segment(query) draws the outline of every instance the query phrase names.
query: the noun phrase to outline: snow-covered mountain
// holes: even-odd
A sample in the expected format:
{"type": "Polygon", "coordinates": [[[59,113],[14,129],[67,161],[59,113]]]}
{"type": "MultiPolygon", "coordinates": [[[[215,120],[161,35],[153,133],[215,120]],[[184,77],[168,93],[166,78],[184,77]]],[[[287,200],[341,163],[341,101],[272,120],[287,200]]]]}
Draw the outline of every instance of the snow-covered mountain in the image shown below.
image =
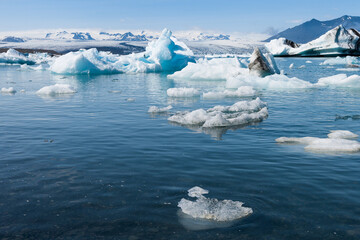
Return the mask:
{"type": "Polygon", "coordinates": [[[5,42],[24,42],[26,41],[22,38],[12,36],[8,36],[4,38],[0,41],[5,42]]]}
{"type": "Polygon", "coordinates": [[[269,41],[280,38],[285,38],[293,41],[299,43],[306,43],[315,39],[326,33],[328,31],[340,25],[348,29],[352,28],[355,29],[360,30],[360,17],[346,15],[339,18],[331,20],[325,21],[320,21],[316,19],[313,19],[302,24],[288,29],[277,34],[265,40],[265,41],[269,41]]]}
{"type": "Polygon", "coordinates": [[[265,44],[266,48],[275,56],[304,56],[308,57],[311,56],[331,56],[354,55],[360,56],[360,34],[357,30],[353,29],[346,29],[344,26],[340,25],[327,32],[318,38],[305,44],[299,45],[295,43],[284,38],[275,39],[270,41],[270,43],[265,44]]]}
{"type": "Polygon", "coordinates": [[[66,31],[61,31],[63,32],[47,33],[45,37],[47,39],[66,40],[94,40],[94,38],[87,32],[74,32],[70,33],[66,31]]]}
{"type": "Polygon", "coordinates": [[[144,34],[134,35],[133,33],[129,32],[123,33],[125,34],[117,33],[112,34],[110,33],[104,32],[100,32],[99,35],[100,35],[105,38],[104,39],[104,40],[108,40],[123,41],[148,41],[148,40],[144,34]]]}

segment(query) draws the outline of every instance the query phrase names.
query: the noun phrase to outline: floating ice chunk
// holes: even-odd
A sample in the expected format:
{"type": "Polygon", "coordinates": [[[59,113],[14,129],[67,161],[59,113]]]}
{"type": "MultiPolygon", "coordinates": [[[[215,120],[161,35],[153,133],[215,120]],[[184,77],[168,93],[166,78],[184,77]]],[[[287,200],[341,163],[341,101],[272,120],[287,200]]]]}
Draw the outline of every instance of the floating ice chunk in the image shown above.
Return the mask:
{"type": "Polygon", "coordinates": [[[301,65],[301,66],[297,68],[302,69],[306,67],[305,65],[301,65]]]}
{"type": "Polygon", "coordinates": [[[334,87],[345,87],[345,88],[349,87],[356,88],[360,88],[360,76],[358,75],[352,75],[348,77],[346,74],[337,74],[339,75],[329,76],[331,77],[320,78],[316,84],[314,85],[321,87],[327,87],[325,86],[334,87]]]}
{"type": "Polygon", "coordinates": [[[72,94],[76,93],[76,89],[75,91],[70,85],[66,84],[56,84],[54,85],[46,86],[42,88],[36,92],[39,95],[48,95],[52,96],[66,94],[72,94]]]}
{"type": "Polygon", "coordinates": [[[250,62],[248,66],[250,73],[252,73],[258,76],[263,77],[274,74],[279,74],[280,72],[273,57],[271,53],[264,54],[261,52],[259,48],[255,48],[254,52],[250,58],[250,62]]]}
{"type": "Polygon", "coordinates": [[[307,61],[306,62],[306,63],[311,64],[313,62],[309,60],[307,61]]]}
{"type": "Polygon", "coordinates": [[[204,197],[203,194],[207,194],[208,190],[203,189],[199,187],[195,187],[189,190],[189,197],[197,197],[196,201],[192,201],[182,198],[178,205],[181,208],[182,212],[193,217],[193,218],[206,219],[217,221],[231,221],[245,217],[253,213],[252,209],[247,207],[243,207],[243,203],[238,201],[226,200],[221,201],[217,199],[213,198],[214,199],[204,197]]]}
{"type": "Polygon", "coordinates": [[[160,108],[156,106],[151,106],[148,111],[150,113],[164,113],[172,109],[172,107],[170,104],[169,106],[161,108],[160,108]]]}
{"type": "Polygon", "coordinates": [[[135,98],[127,98],[126,101],[129,102],[135,102],[135,98]]]}
{"type": "Polygon", "coordinates": [[[320,64],[321,65],[353,65],[360,64],[360,62],[358,58],[352,56],[348,56],[344,58],[340,57],[326,59],[325,61],[320,64]]]}
{"type": "Polygon", "coordinates": [[[216,99],[228,97],[248,97],[256,95],[256,91],[250,86],[241,86],[243,87],[239,87],[236,91],[226,90],[222,92],[211,92],[203,93],[203,98],[206,99],[216,99]]]}
{"type": "Polygon", "coordinates": [[[169,122],[174,122],[183,125],[196,125],[205,128],[223,127],[243,125],[261,121],[267,118],[268,114],[268,111],[266,107],[266,103],[262,102],[258,97],[256,100],[248,101],[241,101],[236,103],[231,106],[216,106],[207,110],[202,109],[198,109],[190,112],[178,112],[174,115],[168,118],[169,122]]]}
{"type": "Polygon", "coordinates": [[[328,138],[330,138],[335,139],[333,138],[342,139],[350,139],[357,138],[358,136],[358,135],[351,132],[347,130],[332,130],[330,134],[328,134],[328,138]]]}
{"type": "Polygon", "coordinates": [[[294,67],[294,63],[292,63],[289,65],[289,69],[292,69],[294,67]]]}
{"type": "Polygon", "coordinates": [[[290,41],[284,38],[278,38],[280,39],[275,39],[270,41],[270,42],[265,44],[265,46],[269,52],[270,52],[274,55],[288,55],[288,54],[296,45],[291,46],[287,41],[290,41]]]}
{"type": "Polygon", "coordinates": [[[306,145],[305,150],[320,152],[328,153],[343,152],[360,152],[360,142],[353,140],[349,140],[346,138],[356,138],[357,135],[349,131],[339,130],[332,131],[328,136],[330,138],[305,137],[301,138],[296,138],[290,137],[292,138],[282,137],[275,140],[279,143],[302,144],[306,145]]]}
{"type": "Polygon", "coordinates": [[[247,64],[240,60],[236,57],[232,58],[214,58],[210,60],[202,58],[196,61],[196,63],[189,63],[185,68],[180,71],[174,73],[174,74],[166,76],[170,79],[174,79],[177,80],[181,79],[190,80],[226,80],[226,76],[231,76],[239,74],[239,72],[243,71],[248,72],[247,68],[247,64]]]}
{"type": "Polygon", "coordinates": [[[2,53],[0,53],[0,63],[19,64],[29,64],[27,65],[39,64],[43,62],[51,61],[51,57],[46,53],[45,53],[24,54],[19,52],[14,49],[10,49],[6,52],[2,53]]]}
{"type": "Polygon", "coordinates": [[[200,187],[196,186],[188,190],[188,196],[193,197],[194,197],[198,198],[204,195],[209,193],[209,191],[200,187]]]}
{"type": "Polygon", "coordinates": [[[182,87],[184,88],[169,88],[167,91],[167,95],[170,97],[178,97],[182,98],[195,97],[200,95],[200,92],[196,89],[192,88],[188,88],[182,87]]]}
{"type": "Polygon", "coordinates": [[[16,93],[16,90],[12,87],[8,87],[10,88],[1,88],[1,92],[3,93],[14,94],[16,93]]]}
{"type": "Polygon", "coordinates": [[[290,78],[285,75],[277,74],[273,74],[275,75],[270,75],[263,78],[257,76],[247,75],[239,75],[235,77],[230,77],[227,79],[226,86],[228,88],[237,88],[241,86],[251,86],[257,89],[288,89],[309,88],[314,86],[311,83],[297,78],[296,77],[290,78]]]}
{"type": "Polygon", "coordinates": [[[82,49],[76,52],[70,52],[56,59],[50,67],[51,71],[58,74],[104,74],[119,73],[123,72],[114,67],[111,63],[115,63],[116,58],[111,55],[107,55],[104,51],[99,53],[95,48],[87,50],[82,49]]]}

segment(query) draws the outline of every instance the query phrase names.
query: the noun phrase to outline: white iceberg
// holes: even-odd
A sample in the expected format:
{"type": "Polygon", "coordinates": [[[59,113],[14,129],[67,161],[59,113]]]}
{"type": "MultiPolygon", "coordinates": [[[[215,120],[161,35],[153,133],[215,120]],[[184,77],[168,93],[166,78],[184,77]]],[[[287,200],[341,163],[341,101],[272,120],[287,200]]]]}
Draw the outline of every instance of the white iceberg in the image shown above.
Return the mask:
{"type": "Polygon", "coordinates": [[[24,54],[19,52],[14,49],[10,49],[6,52],[2,53],[0,53],[0,63],[17,64],[26,64],[31,65],[44,63],[50,61],[51,61],[52,58],[46,53],[36,53],[24,54]]]}
{"type": "Polygon", "coordinates": [[[56,59],[51,65],[50,70],[55,73],[62,74],[105,74],[139,72],[169,72],[181,70],[183,68],[190,62],[194,62],[193,54],[191,50],[183,43],[174,38],[171,31],[164,29],[160,37],[155,41],[150,42],[145,51],[146,52],[121,56],[105,52],[99,52],[95,49],[83,50],[76,52],[71,52],[56,59]]]}
{"type": "Polygon", "coordinates": [[[12,87],[6,88],[2,87],[4,88],[1,88],[1,92],[3,93],[14,94],[16,93],[16,90],[12,87]]]}
{"type": "Polygon", "coordinates": [[[320,87],[331,87],[350,88],[360,88],[360,76],[358,75],[352,75],[348,77],[346,74],[339,74],[331,76],[322,78],[321,77],[318,81],[315,85],[315,86],[320,87]]]}
{"type": "Polygon", "coordinates": [[[247,207],[243,207],[243,203],[238,201],[226,200],[219,200],[215,198],[206,198],[203,194],[208,194],[208,190],[203,189],[199,187],[195,187],[188,190],[188,195],[191,197],[197,197],[196,201],[192,201],[182,198],[178,204],[178,207],[180,207],[182,212],[194,218],[202,219],[206,219],[223,222],[224,221],[231,221],[239,219],[247,216],[253,213],[252,209],[247,207]]]}
{"type": "Polygon", "coordinates": [[[178,71],[172,74],[167,76],[170,79],[181,80],[179,79],[190,80],[204,80],[208,81],[219,80],[226,80],[227,76],[231,76],[239,74],[239,72],[243,71],[247,71],[247,64],[245,60],[240,60],[236,57],[231,58],[216,58],[210,59],[202,58],[198,59],[195,63],[190,63],[184,68],[180,71],[178,71]]]}
{"type": "Polygon", "coordinates": [[[76,90],[71,87],[70,85],[66,84],[56,84],[54,85],[46,86],[42,88],[36,92],[39,95],[44,95],[53,96],[65,94],[72,94],[76,93],[76,90]]]}
{"type": "Polygon", "coordinates": [[[167,90],[167,94],[169,97],[178,98],[188,98],[195,97],[200,95],[200,93],[197,89],[191,88],[187,88],[183,87],[181,88],[170,88],[167,90]]]}
{"type": "Polygon", "coordinates": [[[328,153],[343,153],[360,152],[360,143],[355,140],[349,140],[357,137],[357,135],[349,131],[343,130],[332,131],[328,134],[328,138],[306,137],[299,138],[291,137],[281,137],[275,140],[276,142],[286,144],[302,144],[306,145],[305,150],[317,152],[328,153]]]}
{"type": "Polygon", "coordinates": [[[252,89],[254,88],[250,86],[241,86],[243,87],[239,87],[236,91],[226,90],[222,92],[211,92],[203,93],[203,98],[206,99],[216,99],[223,98],[242,97],[246,97],[255,96],[256,94],[256,90],[252,89]]]}
{"type": "Polygon", "coordinates": [[[172,109],[173,107],[170,105],[166,107],[160,108],[156,106],[151,106],[148,111],[150,113],[165,113],[172,109]]]}
{"type": "Polygon", "coordinates": [[[266,105],[266,103],[261,101],[259,97],[257,99],[250,101],[240,101],[230,106],[216,106],[207,110],[202,109],[198,109],[190,112],[186,111],[182,112],[178,112],[172,116],[167,119],[171,122],[183,125],[194,125],[199,126],[203,128],[207,128],[226,127],[244,125],[262,121],[268,117],[268,111],[266,105]]]}
{"type": "Polygon", "coordinates": [[[333,58],[331,58],[327,59],[319,65],[348,65],[350,66],[355,65],[359,65],[360,63],[359,59],[356,57],[351,56],[347,56],[343,58],[338,56],[339,57],[333,58]]]}

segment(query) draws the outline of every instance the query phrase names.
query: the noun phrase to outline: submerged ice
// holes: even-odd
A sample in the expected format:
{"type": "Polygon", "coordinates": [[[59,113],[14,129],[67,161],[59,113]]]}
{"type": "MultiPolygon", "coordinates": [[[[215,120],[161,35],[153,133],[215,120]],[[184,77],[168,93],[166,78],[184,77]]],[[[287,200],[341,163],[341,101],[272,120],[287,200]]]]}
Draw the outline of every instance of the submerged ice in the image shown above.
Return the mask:
{"type": "Polygon", "coordinates": [[[197,198],[195,201],[191,201],[184,198],[178,203],[178,207],[180,207],[182,212],[194,218],[214,220],[215,221],[231,221],[245,217],[253,213],[252,209],[247,207],[243,207],[243,203],[238,201],[226,200],[219,200],[215,198],[207,198],[202,195],[210,193],[209,191],[196,186],[188,190],[188,196],[192,197],[197,198]]]}

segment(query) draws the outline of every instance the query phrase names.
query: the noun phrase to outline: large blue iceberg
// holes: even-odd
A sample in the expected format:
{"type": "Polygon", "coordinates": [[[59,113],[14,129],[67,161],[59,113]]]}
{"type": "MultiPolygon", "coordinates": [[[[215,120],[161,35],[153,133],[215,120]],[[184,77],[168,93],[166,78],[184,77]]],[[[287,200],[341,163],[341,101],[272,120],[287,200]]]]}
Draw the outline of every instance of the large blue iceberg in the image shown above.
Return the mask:
{"type": "Polygon", "coordinates": [[[183,43],[179,41],[173,36],[171,31],[164,29],[160,37],[155,41],[150,42],[147,47],[145,52],[122,56],[105,52],[99,52],[95,49],[83,50],[83,49],[76,52],[71,52],[60,57],[54,60],[50,67],[51,71],[58,74],[101,74],[124,73],[153,72],[171,72],[178,71],[186,67],[189,62],[194,62],[194,57],[192,51],[183,43]]]}

